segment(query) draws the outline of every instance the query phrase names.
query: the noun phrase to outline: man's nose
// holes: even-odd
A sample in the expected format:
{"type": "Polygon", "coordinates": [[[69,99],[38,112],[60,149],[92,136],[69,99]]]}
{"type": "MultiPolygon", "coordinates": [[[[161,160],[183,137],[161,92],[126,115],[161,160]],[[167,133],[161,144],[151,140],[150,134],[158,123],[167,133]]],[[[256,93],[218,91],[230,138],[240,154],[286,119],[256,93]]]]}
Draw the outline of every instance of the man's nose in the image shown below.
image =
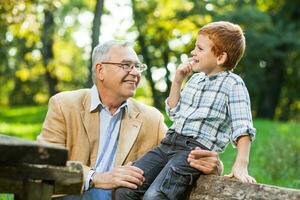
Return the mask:
{"type": "Polygon", "coordinates": [[[130,74],[137,76],[141,74],[134,65],[133,67],[132,65],[132,70],[131,68],[130,74]]]}

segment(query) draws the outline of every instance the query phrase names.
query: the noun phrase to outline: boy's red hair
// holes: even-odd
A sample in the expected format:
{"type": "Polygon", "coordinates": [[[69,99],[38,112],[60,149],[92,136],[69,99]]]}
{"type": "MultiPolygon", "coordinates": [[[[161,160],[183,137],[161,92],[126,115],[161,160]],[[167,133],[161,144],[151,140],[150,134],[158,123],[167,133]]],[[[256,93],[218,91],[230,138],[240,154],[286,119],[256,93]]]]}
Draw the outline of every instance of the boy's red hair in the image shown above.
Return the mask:
{"type": "Polygon", "coordinates": [[[227,58],[223,66],[224,67],[229,70],[234,69],[237,64],[243,55],[245,50],[245,38],[242,30],[240,26],[229,22],[223,21],[213,22],[208,24],[204,26],[199,30],[198,34],[207,35],[214,45],[212,48],[212,52],[217,56],[221,55],[225,51],[227,54],[227,58]]]}

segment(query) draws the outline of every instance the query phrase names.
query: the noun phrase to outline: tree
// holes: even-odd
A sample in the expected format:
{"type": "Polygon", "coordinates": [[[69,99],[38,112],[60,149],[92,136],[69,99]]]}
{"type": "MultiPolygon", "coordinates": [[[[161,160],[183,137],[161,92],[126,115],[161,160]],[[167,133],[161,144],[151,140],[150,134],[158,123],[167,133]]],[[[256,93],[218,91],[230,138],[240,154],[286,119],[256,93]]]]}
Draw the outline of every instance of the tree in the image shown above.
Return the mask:
{"type": "MultiPolygon", "coordinates": [[[[99,42],[100,31],[101,23],[101,17],[103,12],[104,0],[97,0],[94,13],[94,16],[92,28],[92,39],[91,50],[93,50],[99,42]]],[[[89,75],[88,80],[86,85],[89,86],[93,85],[92,84],[92,72],[91,68],[92,64],[92,51],[91,54],[90,63],[88,67],[89,69],[89,75]]]]}
{"type": "Polygon", "coordinates": [[[43,58],[43,64],[45,68],[45,74],[50,96],[51,96],[57,93],[58,91],[57,89],[58,79],[55,74],[56,73],[52,73],[53,69],[52,69],[50,64],[51,60],[53,60],[54,56],[53,55],[53,39],[54,35],[55,27],[53,12],[54,11],[53,6],[47,4],[44,10],[44,22],[41,37],[41,41],[43,45],[43,47],[41,51],[43,58]]]}

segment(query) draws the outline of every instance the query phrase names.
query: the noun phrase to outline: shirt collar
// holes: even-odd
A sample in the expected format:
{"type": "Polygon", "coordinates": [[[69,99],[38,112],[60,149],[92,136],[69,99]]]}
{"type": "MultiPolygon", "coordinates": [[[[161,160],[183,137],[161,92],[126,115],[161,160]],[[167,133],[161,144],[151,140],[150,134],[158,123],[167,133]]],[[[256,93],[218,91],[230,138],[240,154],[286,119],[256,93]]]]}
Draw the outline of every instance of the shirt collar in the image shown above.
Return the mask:
{"type": "MultiPolygon", "coordinates": [[[[101,102],[101,101],[99,97],[98,89],[97,89],[96,85],[92,85],[94,86],[91,89],[91,101],[90,112],[94,111],[98,108],[99,104],[101,108],[107,107],[101,102]]],[[[125,108],[127,108],[128,104],[128,102],[126,101],[117,109],[119,110],[124,107],[125,108]]]]}
{"type": "Polygon", "coordinates": [[[206,77],[211,81],[214,80],[219,77],[222,77],[229,73],[229,71],[225,70],[227,71],[222,71],[212,75],[206,77]]]}

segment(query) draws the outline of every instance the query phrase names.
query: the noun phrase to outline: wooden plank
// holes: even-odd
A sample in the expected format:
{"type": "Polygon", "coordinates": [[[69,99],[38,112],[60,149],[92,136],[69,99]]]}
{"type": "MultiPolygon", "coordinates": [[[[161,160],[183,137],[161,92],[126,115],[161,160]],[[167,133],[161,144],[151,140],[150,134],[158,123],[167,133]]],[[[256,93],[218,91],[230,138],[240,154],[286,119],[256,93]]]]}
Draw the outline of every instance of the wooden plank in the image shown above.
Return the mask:
{"type": "Polygon", "coordinates": [[[15,195],[15,200],[51,200],[51,197],[53,193],[53,185],[39,181],[38,181],[29,180],[24,182],[24,188],[20,194],[15,195]]]}
{"type": "Polygon", "coordinates": [[[14,166],[21,165],[25,163],[36,164],[46,164],[58,166],[65,166],[67,159],[67,149],[60,147],[51,145],[36,143],[38,142],[23,139],[15,137],[3,135],[0,134],[0,166],[14,166]]]}
{"type": "Polygon", "coordinates": [[[259,184],[245,184],[233,179],[225,180],[224,177],[211,175],[202,175],[198,180],[196,185],[193,189],[191,194],[189,200],[204,200],[208,199],[219,200],[229,199],[240,200],[251,200],[255,199],[264,200],[280,200],[284,199],[293,200],[300,200],[300,190],[278,187],[269,185],[259,184]]]}
{"type": "Polygon", "coordinates": [[[22,193],[22,191],[27,190],[23,183],[29,180],[33,180],[39,182],[48,183],[53,185],[53,194],[80,194],[82,189],[83,181],[83,171],[82,166],[78,163],[71,162],[65,167],[53,166],[45,165],[41,165],[25,164],[21,166],[10,166],[8,167],[4,166],[0,166],[0,193],[22,193]]]}

